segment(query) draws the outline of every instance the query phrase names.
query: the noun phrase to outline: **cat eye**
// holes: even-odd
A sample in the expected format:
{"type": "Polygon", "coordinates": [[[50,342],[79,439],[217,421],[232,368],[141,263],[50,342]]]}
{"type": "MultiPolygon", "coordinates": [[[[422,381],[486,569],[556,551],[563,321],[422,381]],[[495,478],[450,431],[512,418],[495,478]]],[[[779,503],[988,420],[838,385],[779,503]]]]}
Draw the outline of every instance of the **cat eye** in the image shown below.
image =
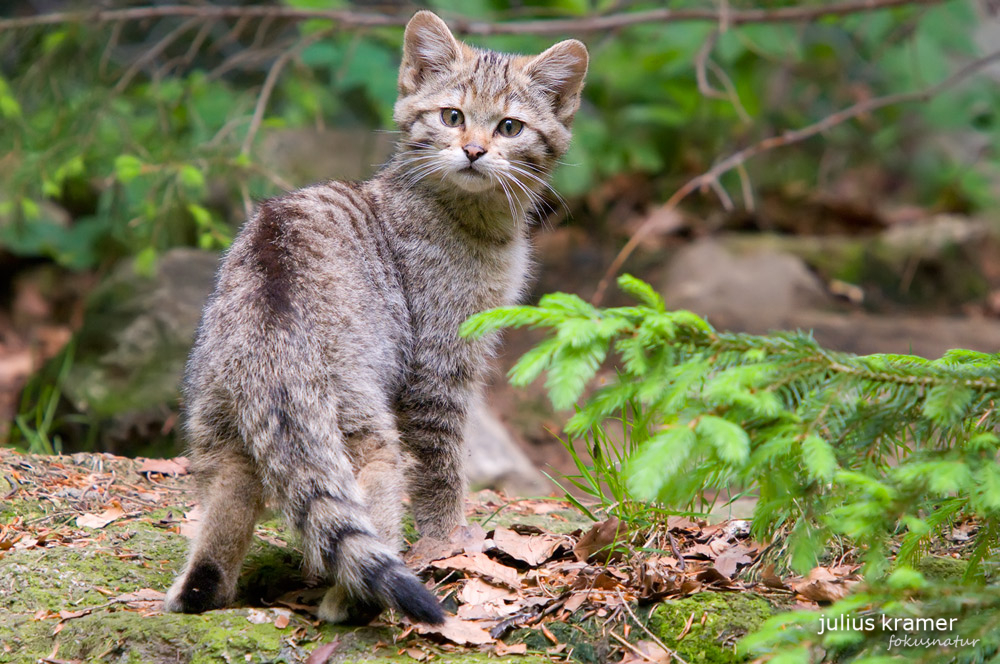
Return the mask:
{"type": "Polygon", "coordinates": [[[497,130],[503,137],[514,137],[520,134],[524,125],[522,121],[511,118],[504,118],[498,125],[497,130]]]}
{"type": "Polygon", "coordinates": [[[441,119],[444,124],[449,127],[456,127],[461,126],[464,122],[464,115],[460,110],[453,108],[444,108],[441,113],[441,119]]]}

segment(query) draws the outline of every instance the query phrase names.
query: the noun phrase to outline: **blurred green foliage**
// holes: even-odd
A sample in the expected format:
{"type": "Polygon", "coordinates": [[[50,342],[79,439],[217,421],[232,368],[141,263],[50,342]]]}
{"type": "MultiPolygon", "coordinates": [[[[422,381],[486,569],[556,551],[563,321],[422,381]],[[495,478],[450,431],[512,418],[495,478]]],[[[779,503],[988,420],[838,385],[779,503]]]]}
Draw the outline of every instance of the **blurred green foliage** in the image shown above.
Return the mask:
{"type": "MultiPolygon", "coordinates": [[[[225,247],[254,200],[303,183],[291,181],[253,150],[243,150],[262,85],[275,60],[320,30],[330,33],[305,46],[280,72],[256,139],[278,128],[339,127],[362,132],[390,128],[402,29],[339,29],[327,21],[204,20],[170,17],[152,20],[97,24],[60,23],[0,32],[0,172],[0,248],[17,255],[47,257],[70,269],[105,267],[125,256],[138,256],[140,269],[154,270],[157,254],[173,246],[225,247]]],[[[869,97],[919,89],[939,81],[978,51],[969,36],[978,22],[973,2],[954,0],[940,4],[895,8],[798,24],[761,24],[730,27],[719,35],[709,54],[706,79],[724,98],[708,98],[699,90],[695,62],[717,25],[705,21],[638,25],[615,32],[584,35],[594,57],[572,147],[555,179],[557,188],[572,200],[619,173],[652,180],[657,197],[666,198],[682,179],[707,169],[714,160],[763,137],[804,125],[869,97]]],[[[883,110],[749,165],[755,187],[793,191],[812,190],[861,165],[872,164],[889,174],[898,195],[911,202],[943,208],[976,210],[991,203],[1000,161],[1000,86],[981,76],[927,102],[883,110]]],[[[509,3],[503,0],[435,0],[426,4],[444,15],[494,20],[584,16],[617,8],[612,0],[564,0],[509,3]]],[[[557,38],[548,36],[508,35],[468,40],[503,51],[538,52],[557,38]]],[[[341,0],[286,0],[285,4],[315,8],[350,8],[341,0]]],[[[672,7],[716,8],[715,2],[674,2],[672,7]]],[[[660,3],[635,2],[627,11],[640,11],[660,3]]],[[[732,174],[722,181],[731,192],[740,191],[732,174]]],[[[767,1],[761,6],[778,7],[802,3],[767,1]]],[[[731,2],[732,10],[756,6],[746,2],[731,2]]]]}

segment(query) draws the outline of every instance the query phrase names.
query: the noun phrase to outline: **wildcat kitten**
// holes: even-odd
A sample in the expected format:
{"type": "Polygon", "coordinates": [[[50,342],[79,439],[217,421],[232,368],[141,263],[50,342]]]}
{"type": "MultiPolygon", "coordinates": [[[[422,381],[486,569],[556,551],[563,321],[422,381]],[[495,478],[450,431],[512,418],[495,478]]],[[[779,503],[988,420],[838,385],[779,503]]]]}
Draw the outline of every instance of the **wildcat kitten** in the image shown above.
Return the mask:
{"type": "Polygon", "coordinates": [[[372,180],[363,183],[327,182],[266,201],[239,234],[221,265],[216,289],[206,308],[186,374],[187,429],[206,513],[184,569],[167,594],[167,610],[193,613],[224,606],[233,599],[240,567],[265,501],[274,503],[301,534],[307,571],[333,583],[320,606],[320,617],[332,622],[369,620],[389,606],[417,621],[440,623],[445,617],[436,599],[400,561],[403,454],[412,460],[404,476],[418,529],[423,536],[443,538],[464,521],[463,430],[467,409],[495,340],[466,341],[457,336],[458,327],[470,314],[513,302],[521,291],[528,262],[527,219],[557,158],[566,151],[588,61],[586,48],[576,40],[563,41],[538,56],[515,56],[474,49],[455,40],[443,20],[422,10],[407,24],[394,118],[403,136],[400,150],[372,180]]]}

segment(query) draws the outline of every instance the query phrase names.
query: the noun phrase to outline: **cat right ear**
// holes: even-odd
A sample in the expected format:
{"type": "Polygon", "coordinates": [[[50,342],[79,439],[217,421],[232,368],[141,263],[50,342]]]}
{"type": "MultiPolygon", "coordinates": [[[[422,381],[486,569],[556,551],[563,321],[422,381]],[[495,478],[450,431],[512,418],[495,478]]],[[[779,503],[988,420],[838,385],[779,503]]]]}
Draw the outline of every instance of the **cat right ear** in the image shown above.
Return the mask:
{"type": "Polygon", "coordinates": [[[429,76],[451,71],[453,63],[460,55],[460,44],[456,41],[446,23],[431,11],[419,11],[411,18],[406,27],[404,37],[403,56],[399,74],[398,87],[401,95],[411,94],[429,76]]]}

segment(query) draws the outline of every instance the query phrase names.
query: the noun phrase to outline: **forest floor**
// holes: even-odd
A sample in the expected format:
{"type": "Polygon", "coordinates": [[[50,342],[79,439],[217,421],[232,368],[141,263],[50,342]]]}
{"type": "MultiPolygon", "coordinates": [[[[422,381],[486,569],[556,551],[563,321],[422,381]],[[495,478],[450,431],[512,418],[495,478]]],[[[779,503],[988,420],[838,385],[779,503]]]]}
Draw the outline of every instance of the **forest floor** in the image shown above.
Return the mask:
{"type": "MultiPolygon", "coordinates": [[[[300,571],[301,555],[290,532],[277,519],[259,523],[234,607],[198,615],[164,614],[162,595],[183,563],[188,539],[198,526],[186,459],[130,459],[108,455],[38,456],[0,450],[0,662],[293,662],[418,661],[476,662],[485,660],[609,662],[741,662],[735,643],[776,611],[791,608],[815,609],[845,595],[858,578],[850,552],[801,578],[755,564],[770,549],[750,537],[746,520],[712,522],[669,516],[665,527],[649,532],[630,532],[613,518],[596,524],[566,502],[553,498],[512,500],[489,490],[470,495],[467,526],[455,532],[449,543],[420,539],[404,555],[409,566],[419,572],[443,603],[450,617],[442,627],[415,626],[388,611],[366,628],[334,627],[317,621],[314,610],[324,589],[311,587],[300,571]]],[[[960,566],[959,561],[941,556],[939,564],[960,566]]]]}

